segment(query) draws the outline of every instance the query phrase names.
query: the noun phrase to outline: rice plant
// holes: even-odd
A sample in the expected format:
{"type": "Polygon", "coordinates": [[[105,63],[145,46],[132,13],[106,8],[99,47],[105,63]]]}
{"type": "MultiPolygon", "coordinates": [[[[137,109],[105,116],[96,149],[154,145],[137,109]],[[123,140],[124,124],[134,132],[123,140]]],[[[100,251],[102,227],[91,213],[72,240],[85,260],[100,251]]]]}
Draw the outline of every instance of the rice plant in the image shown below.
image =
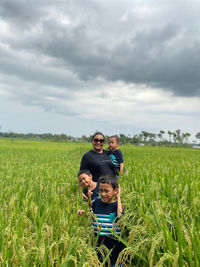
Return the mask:
{"type": "MultiPolygon", "coordinates": [[[[92,147],[88,144],[68,143],[0,139],[0,266],[101,266],[95,251],[95,240],[89,216],[77,216],[77,209],[83,208],[87,209],[89,205],[81,200],[81,195],[78,191],[77,175],[82,155],[92,147]]],[[[122,231],[120,239],[127,246],[119,256],[118,262],[124,262],[125,266],[199,266],[200,258],[200,218],[199,214],[200,202],[200,151],[187,148],[134,147],[129,145],[120,147],[124,155],[125,160],[126,174],[120,178],[120,184],[122,188],[122,200],[126,215],[119,221],[122,231]]]]}

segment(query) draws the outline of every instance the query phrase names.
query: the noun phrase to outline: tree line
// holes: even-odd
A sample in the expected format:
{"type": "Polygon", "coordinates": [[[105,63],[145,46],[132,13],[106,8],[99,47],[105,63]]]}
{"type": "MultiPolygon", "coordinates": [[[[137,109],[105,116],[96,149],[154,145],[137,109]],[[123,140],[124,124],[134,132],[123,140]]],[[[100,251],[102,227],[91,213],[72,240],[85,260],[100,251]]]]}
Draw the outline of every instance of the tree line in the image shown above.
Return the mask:
{"type": "MultiPolygon", "coordinates": [[[[138,134],[132,135],[119,134],[120,142],[122,144],[127,144],[142,145],[140,144],[151,145],[180,146],[186,146],[191,144],[189,140],[191,134],[187,132],[183,132],[179,129],[173,132],[171,131],[164,132],[166,131],[161,130],[157,133],[151,133],[146,131],[142,131],[138,134]]],[[[83,135],[80,137],[74,137],[69,135],[63,134],[59,134],[45,133],[41,134],[27,133],[28,134],[22,133],[15,133],[10,131],[8,132],[0,132],[0,138],[14,138],[29,139],[33,139],[55,141],[59,141],[82,142],[91,142],[92,135],[88,136],[83,135]]],[[[192,143],[196,143],[200,142],[200,131],[195,136],[196,140],[192,142],[192,143]]],[[[109,136],[105,135],[105,141],[108,142],[109,136]]]]}

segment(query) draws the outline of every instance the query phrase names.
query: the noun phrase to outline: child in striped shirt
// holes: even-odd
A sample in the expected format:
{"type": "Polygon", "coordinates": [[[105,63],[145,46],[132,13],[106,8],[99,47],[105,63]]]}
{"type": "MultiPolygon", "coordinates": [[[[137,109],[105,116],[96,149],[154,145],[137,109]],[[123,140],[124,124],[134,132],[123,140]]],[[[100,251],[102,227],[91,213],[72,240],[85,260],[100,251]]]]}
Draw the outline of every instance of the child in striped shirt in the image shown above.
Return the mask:
{"type": "MultiPolygon", "coordinates": [[[[110,256],[111,266],[115,266],[118,256],[121,251],[124,247],[124,246],[113,234],[114,231],[117,235],[120,235],[120,228],[115,226],[115,224],[122,214],[123,212],[120,195],[121,191],[120,187],[116,178],[114,175],[105,175],[100,177],[99,182],[99,191],[102,198],[96,199],[92,203],[92,210],[95,216],[94,217],[92,225],[94,229],[95,235],[99,235],[98,239],[97,246],[104,244],[109,250],[112,249],[110,256]]],[[[99,261],[103,261],[102,257],[98,252],[99,261]]],[[[82,214],[85,212],[81,209],[77,214],[82,214]]]]}

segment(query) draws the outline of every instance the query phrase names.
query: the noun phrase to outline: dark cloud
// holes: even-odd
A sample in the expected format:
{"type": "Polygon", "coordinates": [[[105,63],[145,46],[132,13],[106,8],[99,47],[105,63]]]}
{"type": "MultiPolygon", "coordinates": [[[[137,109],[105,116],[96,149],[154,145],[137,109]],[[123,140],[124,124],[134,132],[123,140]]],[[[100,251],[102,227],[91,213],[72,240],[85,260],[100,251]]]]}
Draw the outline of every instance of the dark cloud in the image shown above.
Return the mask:
{"type": "Polygon", "coordinates": [[[38,86],[45,86],[43,85],[50,86],[54,86],[68,88],[77,88],[79,87],[81,83],[76,81],[76,79],[72,79],[72,77],[63,74],[58,72],[56,72],[56,68],[50,68],[42,66],[40,66],[36,60],[31,62],[30,61],[20,62],[12,60],[6,59],[2,59],[1,62],[2,65],[1,72],[2,73],[17,77],[25,81],[34,82],[38,86]]]}
{"type": "MultiPolygon", "coordinates": [[[[165,6],[162,2],[159,6],[158,1],[149,1],[146,6],[142,3],[129,1],[100,1],[66,1],[21,1],[3,0],[0,7],[0,13],[3,20],[10,24],[15,36],[3,41],[8,43],[11,48],[20,51],[26,51],[58,60],[60,64],[58,68],[70,70],[82,80],[86,81],[101,77],[110,81],[123,81],[127,83],[145,84],[153,88],[159,88],[163,90],[172,91],[174,95],[185,96],[200,96],[200,63],[199,16],[198,11],[200,4],[193,0],[184,2],[180,1],[175,2],[169,1],[165,6]],[[29,30],[26,29],[29,24],[29,30]]],[[[24,71],[24,79],[38,80],[40,82],[64,87],[67,81],[62,77],[53,74],[48,77],[40,75],[38,70],[33,71],[31,66],[22,71],[21,66],[18,62],[9,65],[3,60],[4,71],[21,75],[24,71]]]]}

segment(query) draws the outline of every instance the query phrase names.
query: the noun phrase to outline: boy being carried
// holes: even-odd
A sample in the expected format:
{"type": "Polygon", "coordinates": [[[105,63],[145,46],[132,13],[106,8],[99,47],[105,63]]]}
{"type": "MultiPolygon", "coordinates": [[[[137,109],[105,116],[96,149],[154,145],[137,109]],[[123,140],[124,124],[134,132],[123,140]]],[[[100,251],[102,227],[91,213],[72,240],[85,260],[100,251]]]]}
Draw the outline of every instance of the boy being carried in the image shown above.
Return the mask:
{"type": "Polygon", "coordinates": [[[120,142],[119,141],[119,137],[116,135],[112,135],[114,136],[109,137],[109,145],[108,149],[110,150],[110,154],[109,156],[112,162],[112,163],[119,174],[122,175],[124,170],[124,164],[123,155],[121,151],[118,148],[120,142]]]}
{"type": "MultiPolygon", "coordinates": [[[[102,198],[96,199],[92,202],[92,210],[95,215],[92,225],[93,226],[95,235],[98,236],[97,246],[104,244],[109,250],[112,249],[110,256],[111,266],[114,266],[117,260],[119,254],[124,247],[123,243],[122,243],[116,239],[113,233],[114,231],[118,235],[120,235],[120,228],[115,226],[116,221],[119,219],[123,212],[120,195],[121,191],[116,178],[114,175],[105,175],[100,177],[99,182],[99,189],[101,197],[102,198]]],[[[80,215],[84,213],[84,210],[79,210],[78,213],[80,215]]],[[[102,256],[98,253],[99,260],[102,262],[102,256]]]]}

